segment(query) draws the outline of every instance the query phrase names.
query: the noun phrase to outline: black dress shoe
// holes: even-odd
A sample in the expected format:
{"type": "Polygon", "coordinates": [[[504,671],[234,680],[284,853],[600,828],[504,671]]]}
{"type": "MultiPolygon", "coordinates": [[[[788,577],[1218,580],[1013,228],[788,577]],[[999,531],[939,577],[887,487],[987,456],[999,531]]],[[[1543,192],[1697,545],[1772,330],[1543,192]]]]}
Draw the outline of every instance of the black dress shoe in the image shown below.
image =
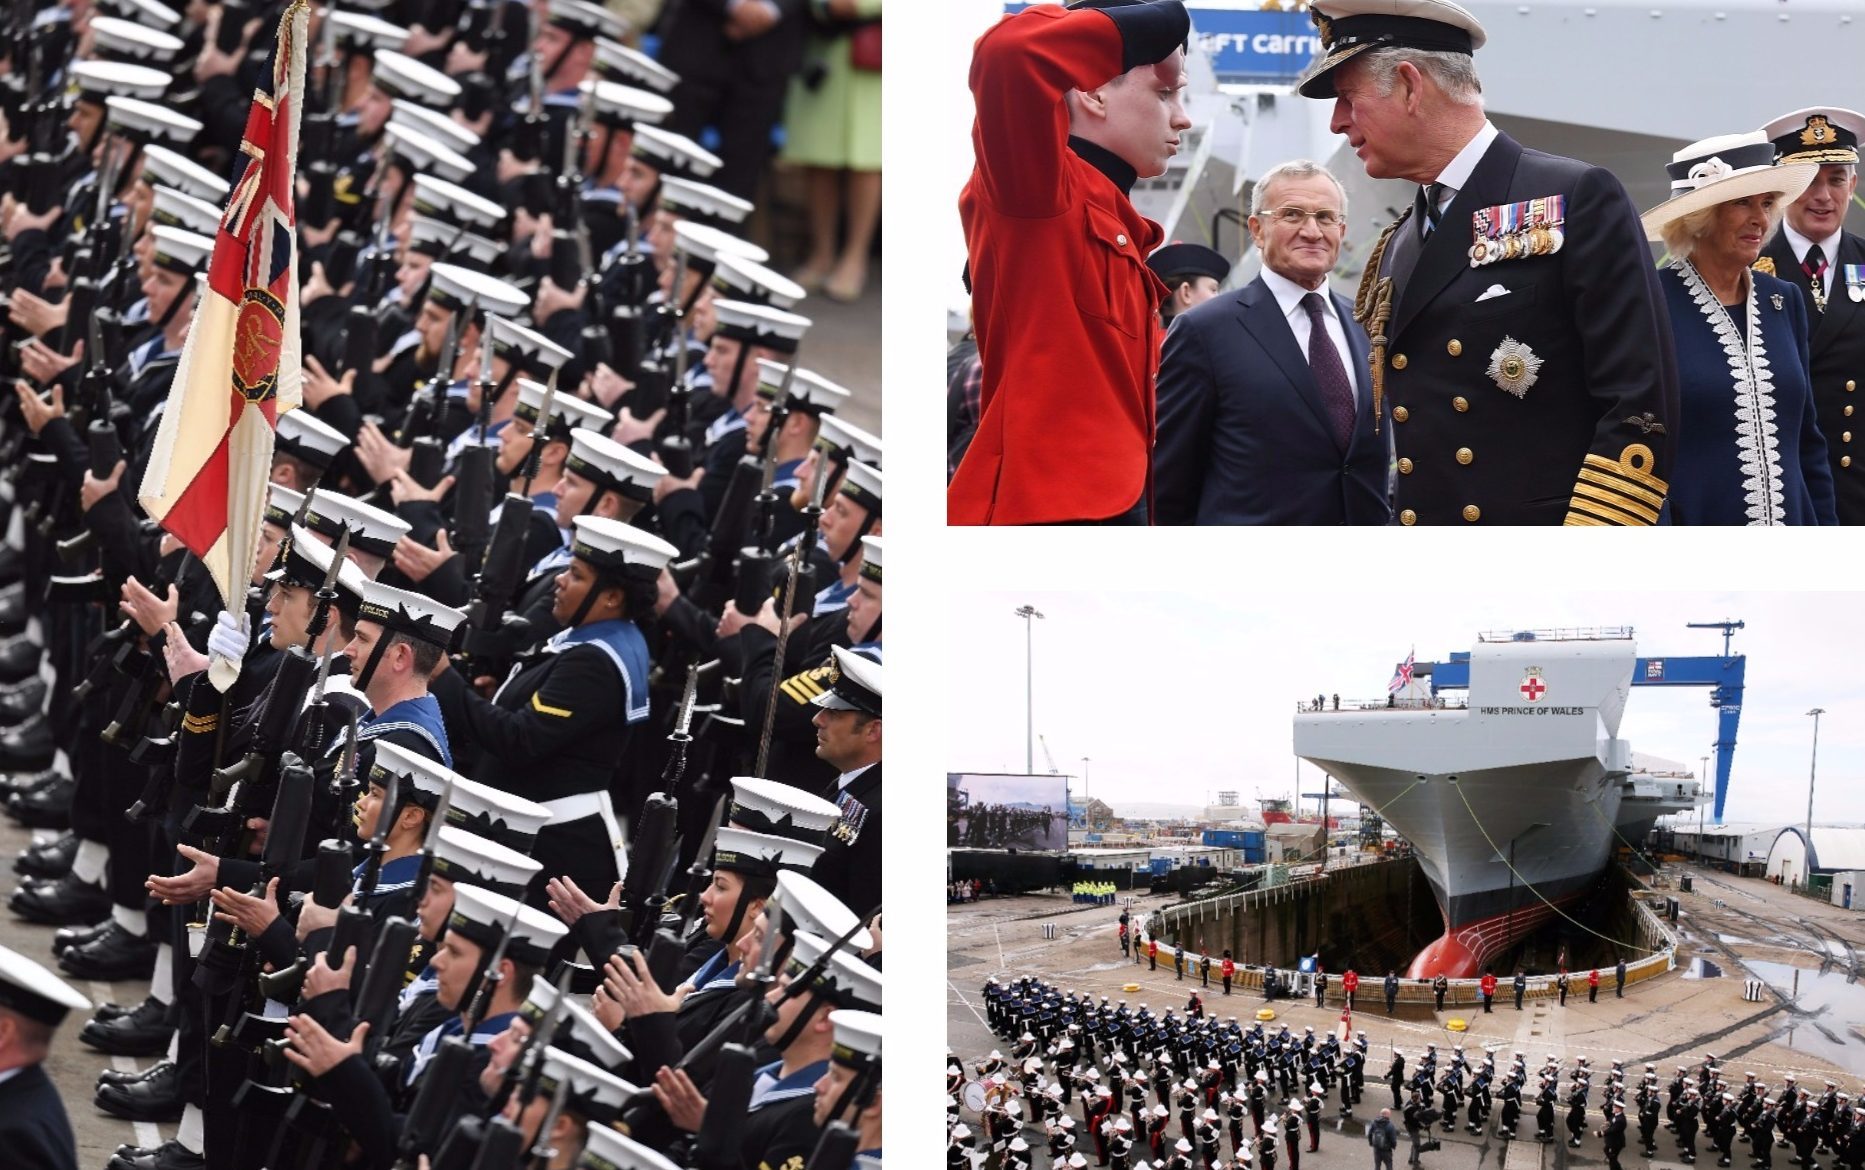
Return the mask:
{"type": "Polygon", "coordinates": [[[40,644],[29,637],[22,635],[0,639],[0,678],[10,683],[16,683],[37,674],[44,652],[40,644]]]}
{"type": "Polygon", "coordinates": [[[35,717],[0,732],[0,771],[35,771],[49,767],[57,747],[50,726],[42,716],[35,717]]]}
{"type": "Polygon", "coordinates": [[[19,633],[25,629],[29,615],[25,584],[23,581],[0,589],[0,635],[12,636],[19,633]]]}
{"type": "Polygon", "coordinates": [[[66,832],[55,839],[30,846],[17,855],[14,862],[15,871],[25,876],[52,878],[70,872],[78,846],[78,839],[74,833],[66,832]]]}
{"type": "Polygon", "coordinates": [[[151,996],[128,1013],[109,1020],[93,1019],[84,1025],[79,1038],[88,1045],[109,1055],[136,1056],[159,1056],[165,1054],[174,1030],[167,1021],[167,1006],[151,996]]]}
{"type": "Polygon", "coordinates": [[[147,937],[133,934],[113,920],[102,934],[90,942],[68,948],[58,958],[58,965],[71,977],[106,982],[129,980],[147,981],[153,974],[157,948],[156,943],[147,937]]]}
{"type": "Polygon", "coordinates": [[[11,691],[0,695],[0,726],[10,726],[18,724],[43,711],[47,689],[44,679],[34,675],[11,691]]]}
{"type": "Polygon", "coordinates": [[[48,885],[25,887],[16,890],[9,900],[9,906],[15,914],[29,921],[53,926],[91,923],[109,915],[111,908],[110,898],[102,887],[81,882],[75,876],[68,874],[48,885]]]}
{"type": "Polygon", "coordinates": [[[109,1163],[107,1170],[204,1170],[207,1164],[203,1156],[192,1152],[172,1140],[152,1149],[129,1146],[120,1147],[109,1163]]]}
{"type": "Polygon", "coordinates": [[[50,768],[36,771],[8,772],[0,776],[0,799],[8,798],[15,793],[25,795],[37,790],[58,779],[63,774],[50,768]]]}
{"type": "Polygon", "coordinates": [[[141,1005],[125,1005],[110,1001],[106,1001],[95,1006],[91,1017],[93,1021],[109,1021],[127,1015],[141,1005]]]}
{"type": "Polygon", "coordinates": [[[143,1080],[124,1084],[101,1083],[97,1086],[94,1102],[98,1108],[111,1115],[128,1121],[172,1122],[180,1119],[185,1104],[180,1089],[178,1072],[174,1064],[165,1062],[157,1073],[143,1080]]]}
{"type": "Polygon", "coordinates": [[[101,1070],[96,1081],[99,1086],[106,1084],[123,1085],[146,1080],[172,1065],[171,1061],[163,1060],[148,1068],[138,1071],[125,1071],[112,1068],[101,1070]]]}
{"type": "Polygon", "coordinates": [[[54,955],[61,955],[70,948],[87,944],[101,937],[115,924],[113,918],[107,918],[91,925],[61,927],[55,932],[52,944],[54,955]]]}
{"type": "Polygon", "coordinates": [[[70,827],[70,809],[75,790],[75,780],[61,775],[28,793],[13,793],[6,798],[6,813],[18,823],[26,827],[62,830],[70,827]]]}

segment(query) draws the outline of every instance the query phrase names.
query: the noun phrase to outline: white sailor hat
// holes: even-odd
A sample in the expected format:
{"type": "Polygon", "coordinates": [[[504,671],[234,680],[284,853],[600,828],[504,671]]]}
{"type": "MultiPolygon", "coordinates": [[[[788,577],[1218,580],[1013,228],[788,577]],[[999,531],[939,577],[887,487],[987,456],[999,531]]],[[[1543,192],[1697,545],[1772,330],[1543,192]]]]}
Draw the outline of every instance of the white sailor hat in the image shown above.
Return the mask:
{"type": "Polygon", "coordinates": [[[839,493],[868,509],[870,515],[880,515],[882,503],[882,472],[858,460],[851,460],[838,488],[839,493]]]}
{"type": "Polygon", "coordinates": [[[418,213],[435,217],[449,222],[483,228],[496,227],[507,215],[506,209],[497,203],[446,180],[418,173],[413,179],[415,190],[413,208],[418,213]]]}
{"type": "Polygon", "coordinates": [[[423,131],[454,150],[463,154],[478,147],[482,140],[480,135],[447,115],[405,98],[391,99],[392,117],[423,131]]]}
{"type": "Polygon", "coordinates": [[[766,306],[727,300],[714,300],[714,311],[718,332],[734,340],[788,354],[795,351],[802,337],[813,323],[809,318],[766,306]]]}
{"type": "Polygon", "coordinates": [[[0,1007],[42,1024],[57,1028],[71,1010],[89,1011],[93,1005],[88,999],[35,961],[5,946],[0,946],[0,1007]]]}
{"type": "Polygon", "coordinates": [[[392,97],[401,97],[437,110],[447,110],[461,97],[462,89],[459,83],[444,73],[398,51],[382,47],[375,53],[372,78],[376,86],[392,97]]]}
{"type": "Polygon", "coordinates": [[[341,493],[318,489],[303,522],[307,528],[334,542],[343,527],[351,531],[350,548],[356,551],[382,557],[389,556],[400,539],[412,529],[409,523],[392,514],[341,493]]]}
{"type": "Polygon", "coordinates": [[[437,808],[442,794],[463,779],[450,769],[412,750],[383,739],[377,746],[367,782],[386,788],[388,778],[392,775],[399,778],[398,799],[405,802],[410,801],[431,811],[437,808]]]}
{"type": "Polygon", "coordinates": [[[575,1166],[580,1170],[681,1170],[680,1166],[661,1154],[625,1136],[617,1130],[603,1125],[588,1126],[585,1146],[575,1166]]]}
{"type": "Polygon", "coordinates": [[[1795,201],[1818,174],[1819,164],[1811,162],[1775,162],[1776,146],[1764,132],[1715,136],[1690,144],[1675,152],[1666,168],[1673,197],[1640,215],[1648,240],[1661,242],[1665,226],[1695,212],[1735,200],[1765,194],[1775,194],[1784,203],[1795,201]]]}
{"type": "Polygon", "coordinates": [[[1332,70],[1368,50],[1387,48],[1411,48],[1470,56],[1485,43],[1486,33],[1473,15],[1450,0],[1321,0],[1311,6],[1311,16],[1322,46],[1322,55],[1309,65],[1296,83],[1297,92],[1308,98],[1335,98],[1336,94],[1332,70]]]}
{"type": "Polygon", "coordinates": [[[882,1017],[877,1013],[847,1010],[838,1010],[831,1013],[829,1018],[833,1028],[833,1040],[832,1058],[834,1062],[857,1068],[880,1061],[882,1054],[882,1017]]]}
{"type": "Polygon", "coordinates": [[[378,624],[389,630],[447,649],[451,643],[454,631],[466,618],[465,612],[443,604],[422,594],[372,582],[357,617],[378,624]]]}
{"type": "MultiPolygon", "coordinates": [[[[520,371],[543,375],[560,368],[575,355],[540,333],[504,316],[488,316],[486,320],[487,333],[496,354],[520,371]]],[[[526,417],[535,420],[542,390],[539,386],[540,397],[526,417]]],[[[578,401],[566,393],[563,399],[578,401]]],[[[612,416],[604,411],[605,420],[612,416]]]]}
{"type": "Polygon", "coordinates": [[[543,967],[548,961],[552,947],[569,932],[561,921],[503,895],[466,883],[457,883],[454,890],[454,907],[448,921],[448,931],[478,944],[490,954],[509,925],[511,938],[505,953],[513,962],[533,967],[543,967]]]}
{"type": "Polygon", "coordinates": [[[210,236],[217,234],[221,212],[213,205],[168,186],[153,185],[151,221],[155,226],[170,226],[210,236]]]}
{"type": "Polygon", "coordinates": [[[401,120],[397,115],[392,117],[385,129],[386,140],[392,157],[406,163],[413,173],[435,172],[443,178],[458,182],[470,176],[476,168],[475,164],[443,141],[421,128],[401,120]]]}
{"type": "Polygon", "coordinates": [[[1080,1170],[1088,1165],[1087,1161],[1084,1155],[1078,1151],[1070,1155],[1068,1164],[1071,1170],[1080,1170]]]}
{"type": "Polygon", "coordinates": [[[230,184],[219,176],[173,150],[159,144],[150,144],[143,149],[143,176],[153,183],[165,184],[199,200],[217,207],[224,203],[230,191],[230,184]]]}
{"type": "Polygon", "coordinates": [[[841,463],[852,459],[878,468],[881,464],[882,446],[880,438],[836,415],[829,415],[822,419],[821,427],[814,446],[841,463]]]}
{"type": "MultiPolygon", "coordinates": [[[[545,429],[545,438],[566,441],[575,429],[586,429],[598,432],[612,423],[614,416],[606,409],[570,394],[560,392],[552,398],[550,426],[545,429]]],[[[520,398],[514,409],[514,417],[533,423],[533,437],[537,434],[536,421],[547,391],[546,385],[521,377],[516,380],[520,398]]]]}
{"type": "Polygon", "coordinates": [[[560,1085],[565,1085],[564,1108],[585,1120],[605,1124],[618,1116],[623,1105],[637,1093],[636,1087],[605,1069],[554,1046],[545,1049],[539,1079],[539,1090],[547,1099],[555,1095],[560,1085]]]}
{"type": "Polygon", "coordinates": [[[880,663],[842,647],[832,647],[834,664],[829,674],[829,686],[810,700],[813,705],[832,711],[853,710],[877,717],[882,715],[882,667],[880,663]]]}
{"type": "Polygon", "coordinates": [[[103,7],[113,10],[121,16],[151,28],[162,30],[172,29],[182,21],[182,15],[174,9],[155,0],[105,0],[103,7]]]}
{"type": "Polygon", "coordinates": [[[540,804],[479,782],[456,776],[445,824],[494,842],[519,853],[530,854],[540,829],[553,818],[551,810],[540,804]]]}
{"type": "Polygon", "coordinates": [[[690,138],[653,126],[637,126],[630,153],[661,174],[699,180],[706,179],[722,166],[722,160],[690,138]]]}
{"type": "Polygon", "coordinates": [[[328,9],[325,19],[329,21],[333,36],[339,43],[352,50],[372,53],[381,50],[398,51],[411,35],[408,29],[369,14],[328,9]]]}
{"type": "MultiPolygon", "coordinates": [[[[587,1010],[571,999],[565,1002],[565,1012],[557,1035],[548,1041],[575,1056],[610,1070],[620,1068],[632,1059],[631,1051],[587,1010]]],[[[558,998],[555,986],[547,980],[535,979],[526,1001],[519,1009],[519,1015],[535,1029],[554,1007],[558,998]]]]}
{"type": "Polygon", "coordinates": [[[852,930],[848,945],[859,952],[873,945],[872,934],[864,927],[857,929],[857,915],[838,898],[820,885],[815,879],[800,871],[787,869],[778,874],[776,891],[773,896],[786,919],[795,930],[809,932],[825,938],[838,938],[852,930]]]}
{"type": "Polygon", "coordinates": [[[161,97],[170,85],[170,74],[145,66],[119,62],[97,61],[78,61],[68,65],[67,76],[76,89],[78,99],[102,104],[106,97],[113,96],[153,99],[161,97]]]}
{"type": "Polygon", "coordinates": [[[263,519],[265,523],[289,529],[304,498],[304,493],[278,483],[268,483],[268,492],[263,519]]]}
{"type": "Polygon", "coordinates": [[[278,416],[276,431],[276,446],[285,453],[321,469],[327,469],[337,454],[348,446],[349,440],[342,432],[317,418],[306,409],[286,411],[278,416]]]}
{"type": "Polygon", "coordinates": [[[1809,107],[1778,117],[1765,125],[1761,130],[1774,144],[1777,154],[1776,161],[1781,163],[1858,164],[1860,139],[1865,136],[1865,114],[1838,107],[1809,107]]]}
{"type": "Polygon", "coordinates": [[[574,518],[574,535],[571,542],[571,555],[598,569],[615,571],[629,569],[640,570],[655,575],[680,554],[677,548],[660,537],[615,519],[581,514],[574,518]]]}
{"type": "Polygon", "coordinates": [[[744,223],[754,209],[753,204],[715,186],[673,176],[662,179],[660,191],[661,206],[669,210],[679,213],[683,219],[725,230],[730,226],[744,223]]]}
{"type": "MultiPolygon", "coordinates": [[[[716,290],[732,299],[768,305],[785,310],[794,308],[807,294],[802,287],[768,267],[749,258],[728,253],[719,257],[715,262],[713,281],[716,290]]],[[[667,180],[662,183],[664,191],[674,180],[667,180]]]]}
{"type": "Polygon", "coordinates": [[[566,458],[565,469],[596,484],[602,489],[615,491],[626,499],[644,502],[651,500],[654,487],[666,473],[665,468],[597,431],[581,428],[571,431],[571,448],[566,458]]]}
{"type": "Polygon", "coordinates": [[[760,263],[768,262],[769,254],[763,248],[713,227],[693,220],[682,220],[675,224],[675,249],[686,254],[689,265],[700,269],[708,276],[720,255],[730,254],[746,256],[760,263]]]}
{"type": "Polygon", "coordinates": [[[630,32],[627,22],[600,5],[583,0],[551,0],[546,17],[548,23],[564,29],[583,39],[602,37],[619,40],[630,32]]]}
{"type": "MultiPolygon", "coordinates": [[[[835,1007],[879,1012],[883,1005],[883,986],[882,973],[860,959],[856,954],[845,947],[831,955],[820,974],[807,988],[835,1007]]],[[[800,979],[829,949],[828,941],[814,934],[798,931],[788,965],[788,973],[792,980],[800,979]]]]}
{"type": "MultiPolygon", "coordinates": [[[[787,402],[791,409],[804,411],[818,418],[834,412],[850,397],[850,391],[809,370],[798,368],[791,379],[787,402]]],[[[789,368],[785,363],[759,358],[759,395],[774,399],[777,390],[783,386],[789,368]]]]}
{"type": "Polygon", "coordinates": [[[532,877],[543,869],[541,863],[523,854],[475,834],[442,825],[436,836],[433,876],[480,886],[513,898],[522,897],[532,877]]]}
{"type": "Polygon", "coordinates": [[[99,15],[93,17],[89,26],[99,58],[118,60],[168,62],[182,49],[183,42],[175,36],[134,21],[99,15]]]}
{"type": "Polygon", "coordinates": [[[713,869],[759,875],[774,881],[780,869],[789,868],[807,871],[821,855],[823,848],[809,843],[728,827],[717,829],[713,869]]]}
{"type": "Polygon", "coordinates": [[[415,214],[410,217],[409,247],[411,251],[442,261],[451,254],[462,255],[478,264],[491,265],[503,252],[505,247],[498,242],[464,228],[436,218],[415,214]]]}
{"type": "Polygon", "coordinates": [[[161,268],[182,275],[192,275],[204,266],[213,249],[215,241],[212,237],[179,228],[166,226],[154,226],[149,230],[154,244],[150,262],[161,268]]]}
{"type": "Polygon", "coordinates": [[[596,40],[594,66],[603,77],[645,87],[658,93],[667,94],[679,81],[679,75],[649,56],[616,40],[601,36],[596,40]]]}
{"type": "Polygon", "coordinates": [[[592,116],[601,124],[626,128],[641,124],[658,124],[672,112],[672,103],[661,94],[610,81],[589,79],[581,83],[580,91],[589,96],[592,116]]]}
{"type": "Polygon", "coordinates": [[[744,829],[822,844],[827,832],[840,818],[840,809],[834,804],[805,790],[780,782],[749,776],[731,777],[733,793],[727,821],[744,829]]]}
{"type": "Polygon", "coordinates": [[[510,316],[523,311],[531,300],[522,290],[507,282],[456,264],[437,262],[431,266],[428,299],[445,309],[456,310],[465,307],[480,307],[492,315],[510,316]]]}
{"type": "Polygon", "coordinates": [[[1021,1152],[1028,1149],[1027,1143],[1020,1137],[1012,1139],[1009,1148],[1015,1151],[1021,1152]]]}
{"type": "Polygon", "coordinates": [[[202,131],[203,123],[152,101],[113,95],[105,99],[107,122],[121,133],[143,141],[162,141],[183,145],[192,141],[202,131]]]}
{"type": "MultiPolygon", "coordinates": [[[[863,580],[873,580],[877,585],[882,583],[882,562],[883,542],[881,536],[865,535],[860,538],[863,554],[859,578],[863,580]]],[[[1360,1046],[1364,1047],[1364,1042],[1356,1041],[1360,1046]]]]}
{"type": "MultiPolygon", "coordinates": [[[[321,588],[329,572],[335,548],[317,540],[305,529],[293,525],[287,537],[280,545],[278,564],[265,575],[266,580],[314,590],[321,588]]],[[[368,578],[354,562],[346,558],[338,573],[337,605],[353,617],[359,609],[370,583],[368,578]]]]}

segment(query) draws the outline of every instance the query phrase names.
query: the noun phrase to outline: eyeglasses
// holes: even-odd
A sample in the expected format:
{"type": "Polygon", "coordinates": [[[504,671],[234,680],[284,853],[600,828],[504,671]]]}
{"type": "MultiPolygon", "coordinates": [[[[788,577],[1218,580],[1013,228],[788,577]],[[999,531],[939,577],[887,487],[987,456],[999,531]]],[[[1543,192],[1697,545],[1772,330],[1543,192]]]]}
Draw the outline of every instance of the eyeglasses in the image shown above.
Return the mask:
{"type": "Polygon", "coordinates": [[[1311,216],[1322,229],[1330,229],[1345,223],[1342,214],[1331,209],[1310,210],[1292,205],[1274,209],[1268,213],[1275,221],[1288,226],[1298,228],[1311,216]]]}

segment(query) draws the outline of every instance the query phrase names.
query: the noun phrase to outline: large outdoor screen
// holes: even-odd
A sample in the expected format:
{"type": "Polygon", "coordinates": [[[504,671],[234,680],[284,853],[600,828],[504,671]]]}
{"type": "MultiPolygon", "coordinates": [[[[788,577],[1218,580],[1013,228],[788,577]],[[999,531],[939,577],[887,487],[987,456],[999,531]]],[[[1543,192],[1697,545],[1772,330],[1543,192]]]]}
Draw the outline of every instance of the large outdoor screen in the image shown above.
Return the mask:
{"type": "Polygon", "coordinates": [[[1067,777],[1056,775],[988,774],[948,773],[948,845],[952,848],[974,848],[1064,851],[1068,844],[1067,777]]]}

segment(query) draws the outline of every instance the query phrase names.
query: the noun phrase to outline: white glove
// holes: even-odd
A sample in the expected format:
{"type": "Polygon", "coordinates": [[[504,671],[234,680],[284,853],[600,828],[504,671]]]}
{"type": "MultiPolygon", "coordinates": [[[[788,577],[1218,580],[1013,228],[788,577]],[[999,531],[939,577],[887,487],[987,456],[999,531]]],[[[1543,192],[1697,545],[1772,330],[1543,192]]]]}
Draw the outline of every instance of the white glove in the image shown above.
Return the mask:
{"type": "Polygon", "coordinates": [[[207,645],[210,655],[224,658],[235,663],[242,661],[250,645],[250,639],[245,627],[245,615],[237,617],[229,611],[223,610],[208,635],[207,645]]]}

